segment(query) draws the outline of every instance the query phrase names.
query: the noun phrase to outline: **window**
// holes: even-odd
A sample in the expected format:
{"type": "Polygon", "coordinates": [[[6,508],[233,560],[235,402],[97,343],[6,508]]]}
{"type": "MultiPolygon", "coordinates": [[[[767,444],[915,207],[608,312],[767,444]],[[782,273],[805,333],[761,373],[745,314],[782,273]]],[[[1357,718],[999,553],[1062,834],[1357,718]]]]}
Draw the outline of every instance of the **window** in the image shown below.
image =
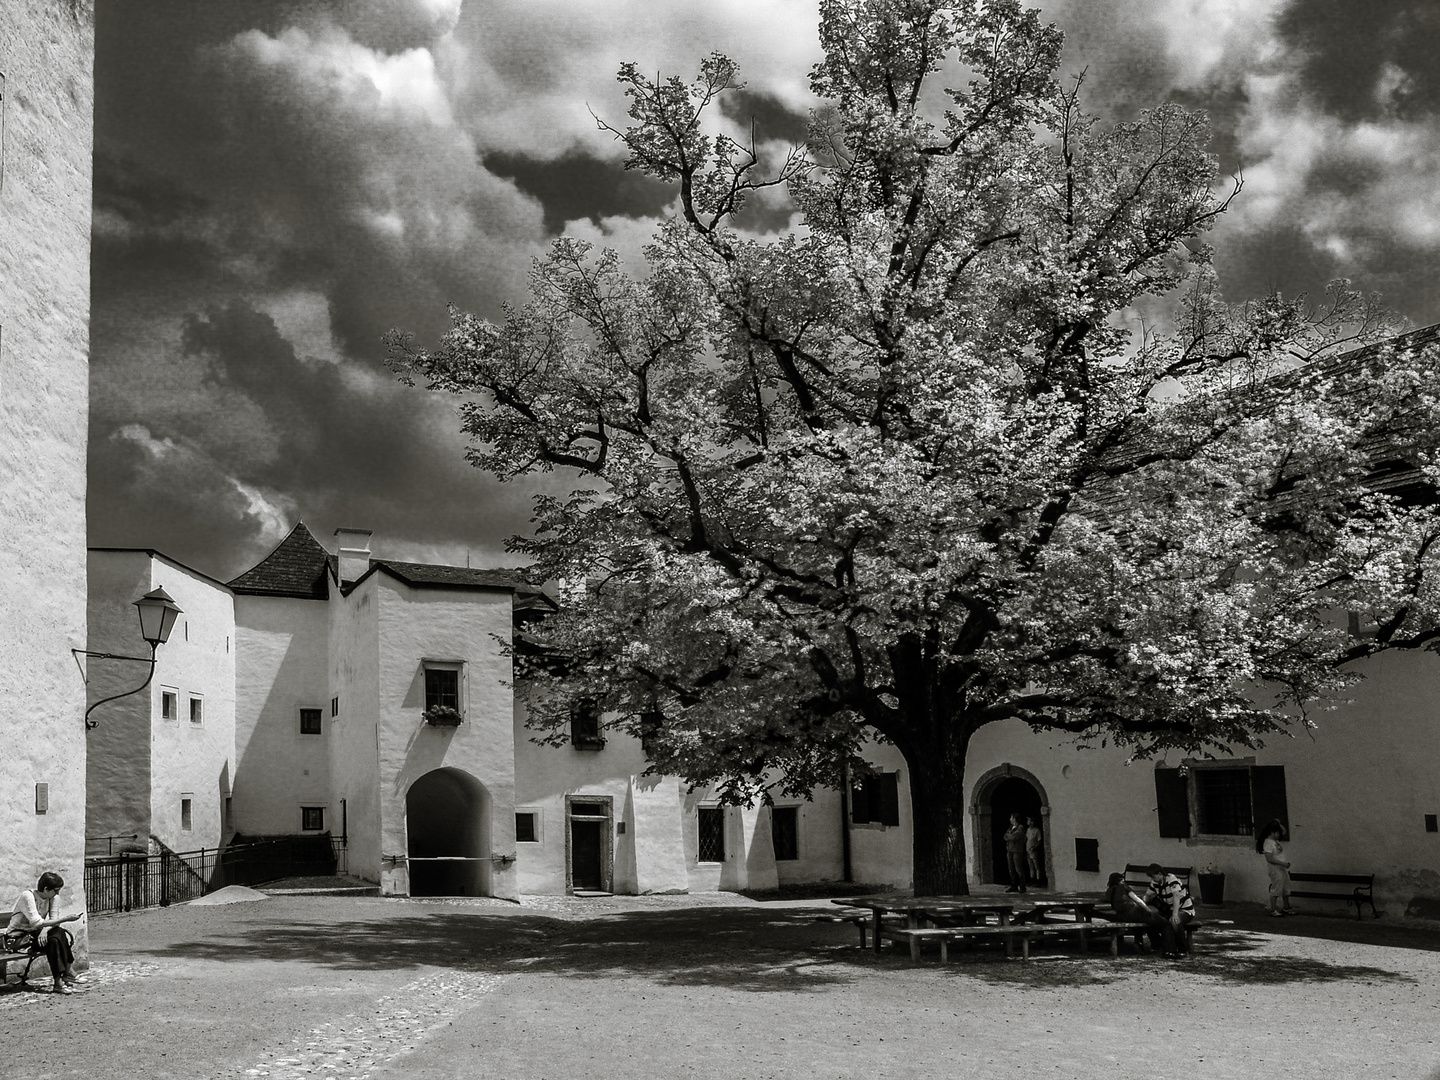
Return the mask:
{"type": "Polygon", "coordinates": [[[1075,839],[1075,851],[1076,871],[1099,873],[1100,867],[1098,849],[1098,838],[1076,838],[1075,839]]]}
{"type": "Polygon", "coordinates": [[[233,798],[228,795],[224,797],[223,810],[223,826],[226,830],[233,828],[233,798]]]}
{"type": "Polygon", "coordinates": [[[515,838],[517,843],[540,843],[539,822],[539,813],[534,811],[516,812],[515,838]]]}
{"type": "Polygon", "coordinates": [[[1220,836],[1253,836],[1256,828],[1277,819],[1289,830],[1288,813],[1283,766],[1257,766],[1249,764],[1215,764],[1190,762],[1179,768],[1156,768],[1155,775],[1159,835],[1163,837],[1220,836]]]}
{"type": "Polygon", "coordinates": [[[576,704],[572,710],[571,721],[571,743],[577,750],[598,750],[604,748],[605,742],[602,732],[600,709],[595,702],[587,699],[576,704]]]}
{"type": "Polygon", "coordinates": [[[772,840],[774,851],[774,856],[777,861],[798,859],[798,818],[799,808],[794,806],[772,808],[772,840]]]}
{"type": "Polygon", "coordinates": [[[303,831],[324,831],[324,807],[301,807],[302,822],[301,826],[303,831]]]}
{"type": "Polygon", "coordinates": [[[300,734],[305,735],[322,735],[322,710],[318,708],[301,708],[299,712],[300,724],[300,734]]]}
{"type": "Polygon", "coordinates": [[[874,823],[890,826],[899,825],[899,772],[873,774],[853,780],[851,792],[851,812],[852,822],[858,824],[874,823]]]}
{"type": "Polygon", "coordinates": [[[201,724],[203,721],[203,700],[197,697],[191,696],[189,700],[190,723],[194,724],[201,724]]]}
{"type": "Polygon", "coordinates": [[[49,784],[44,782],[35,784],[35,813],[38,815],[46,815],[48,812],[49,800],[49,784]]]}
{"type": "Polygon", "coordinates": [[[331,698],[330,707],[330,713],[332,718],[338,716],[338,696],[336,696],[331,698]]]}
{"type": "Polygon", "coordinates": [[[698,812],[698,862],[720,863],[725,861],[724,812],[722,807],[699,807],[698,812]]]}
{"type": "Polygon", "coordinates": [[[460,672],[458,667],[447,667],[443,668],[427,666],[425,672],[425,707],[427,711],[437,707],[446,707],[460,711],[460,672]]]}
{"type": "Polygon", "coordinates": [[[170,690],[161,690],[162,720],[175,720],[178,716],[178,696],[176,691],[170,690]]]}
{"type": "Polygon", "coordinates": [[[192,831],[193,827],[193,795],[182,795],[181,802],[180,827],[182,831],[192,831]]]}

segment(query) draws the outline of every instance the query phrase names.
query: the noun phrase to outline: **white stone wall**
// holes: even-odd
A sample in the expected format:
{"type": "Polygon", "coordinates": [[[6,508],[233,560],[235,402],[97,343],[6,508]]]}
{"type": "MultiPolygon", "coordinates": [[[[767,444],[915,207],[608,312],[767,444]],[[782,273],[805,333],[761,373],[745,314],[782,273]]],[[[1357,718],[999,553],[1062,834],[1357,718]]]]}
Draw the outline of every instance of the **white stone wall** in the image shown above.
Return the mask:
{"type": "MultiPolygon", "coordinates": [[[[85,469],[88,409],[88,343],[94,35],[90,6],[37,0],[9,0],[0,19],[0,69],[5,75],[4,161],[0,189],[0,741],[0,902],[7,904],[45,870],[59,871],[67,882],[57,904],[68,911],[83,907],[85,787],[84,680],[70,650],[86,644],[85,469]],[[49,812],[36,813],[36,783],[49,784],[49,812]]],[[[82,953],[87,948],[83,922],[76,936],[82,953]]]]}
{"type": "Polygon", "coordinates": [[[877,823],[851,824],[852,877],[855,881],[873,885],[889,885],[899,889],[909,888],[912,880],[912,828],[911,788],[908,769],[899,751],[892,746],[872,743],[863,748],[862,756],[879,770],[886,772],[898,772],[899,826],[888,826],[877,823]]]}
{"type": "MultiPolygon", "coordinates": [[[[218,847],[225,835],[224,801],[231,791],[236,774],[235,743],[236,641],[233,597],[228,589],[166,559],[152,560],[150,588],[163,588],[182,610],[168,642],[158,648],[156,674],[146,694],[151,722],[151,834],[173,850],[181,852],[218,847]],[[166,688],[176,691],[178,715],[170,720],[162,719],[161,696],[166,688]],[[182,819],[182,798],[191,799],[191,822],[187,830],[182,819]],[[200,723],[192,721],[191,700],[201,702],[200,723]]],[[[130,609],[138,639],[138,620],[130,609]]]]}
{"type": "MultiPolygon", "coordinates": [[[[88,855],[149,850],[151,826],[151,799],[152,683],[151,689],[98,705],[90,718],[97,726],[87,734],[86,829],[88,855]]],[[[151,650],[141,637],[137,612],[132,602],[152,589],[150,556],[145,551],[89,552],[88,647],[93,651],[148,658],[151,650]]],[[[137,687],[145,676],[145,664],[96,658],[88,662],[88,702],[93,703],[137,687]]]]}
{"type": "MultiPolygon", "coordinates": [[[[485,786],[491,801],[491,854],[514,855],[515,758],[511,661],[500,644],[511,639],[513,601],[510,591],[414,589],[377,572],[346,601],[351,604],[365,593],[378,611],[378,678],[374,700],[378,701],[380,840],[383,854],[399,855],[407,853],[406,798],[410,785],[434,769],[453,768],[469,774],[485,786]],[[455,728],[433,727],[422,720],[425,694],[424,660],[463,661],[463,722],[455,728]]],[[[514,862],[506,866],[495,862],[488,887],[492,895],[514,899],[519,895],[514,862]]],[[[399,868],[381,867],[382,892],[408,893],[408,876],[399,868]]]]}
{"type": "MultiPolygon", "coordinates": [[[[328,705],[325,716],[331,787],[327,819],[338,822],[341,800],[345,801],[349,835],[348,864],[351,873],[394,891],[392,868],[382,864],[381,803],[379,756],[379,683],[380,637],[376,578],[372,577],[345,598],[334,592],[328,606],[328,695],[338,697],[338,714],[332,719],[328,705]]],[[[299,814],[298,800],[294,812],[299,814]]]]}
{"type": "Polygon", "coordinates": [[[326,601],[241,595],[236,597],[236,740],[235,831],[247,835],[285,835],[301,831],[300,805],[335,805],[328,824],[333,835],[341,835],[340,808],[332,792],[329,745],[335,734],[335,722],[330,715],[329,638],[331,613],[326,601]],[[321,735],[301,734],[299,718],[300,708],[321,709],[321,735]]]}

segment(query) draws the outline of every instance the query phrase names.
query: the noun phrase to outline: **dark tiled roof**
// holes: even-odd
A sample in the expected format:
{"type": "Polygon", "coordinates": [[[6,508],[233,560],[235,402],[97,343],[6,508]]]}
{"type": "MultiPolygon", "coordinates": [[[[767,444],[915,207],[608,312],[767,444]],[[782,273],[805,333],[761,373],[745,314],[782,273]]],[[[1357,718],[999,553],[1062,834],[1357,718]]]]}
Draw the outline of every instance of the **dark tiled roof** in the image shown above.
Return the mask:
{"type": "Polygon", "coordinates": [[[236,594],[286,597],[325,600],[328,596],[328,578],[332,557],[301,521],[264,560],[228,583],[236,594]]]}
{"type": "Polygon", "coordinates": [[[523,579],[516,571],[478,569],[432,564],[421,564],[391,560],[372,559],[371,566],[381,568],[407,584],[418,587],[431,586],[439,587],[513,589],[526,585],[523,579]]]}

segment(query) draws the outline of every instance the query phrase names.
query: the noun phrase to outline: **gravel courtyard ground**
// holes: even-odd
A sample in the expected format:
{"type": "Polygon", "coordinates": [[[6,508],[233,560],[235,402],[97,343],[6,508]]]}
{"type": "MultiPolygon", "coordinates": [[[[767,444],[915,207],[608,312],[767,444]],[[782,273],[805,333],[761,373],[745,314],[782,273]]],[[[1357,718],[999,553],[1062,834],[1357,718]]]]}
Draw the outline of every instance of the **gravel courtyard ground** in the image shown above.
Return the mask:
{"type": "Polygon", "coordinates": [[[523,904],[287,894],[247,903],[180,907],[95,919],[91,928],[93,966],[85,993],[67,997],[13,990],[0,994],[0,1032],[11,1064],[25,1077],[290,1078],[607,1078],[1016,1077],[1389,1077],[1440,1080],[1440,936],[1327,917],[1269,920],[1254,912],[1225,912],[1235,926],[1197,938],[1197,956],[1175,964],[1147,956],[1045,955],[1028,963],[970,956],[948,966],[859,951],[853,927],[813,922],[825,901],[764,903],[724,894],[655,898],[530,898],[523,904]]]}

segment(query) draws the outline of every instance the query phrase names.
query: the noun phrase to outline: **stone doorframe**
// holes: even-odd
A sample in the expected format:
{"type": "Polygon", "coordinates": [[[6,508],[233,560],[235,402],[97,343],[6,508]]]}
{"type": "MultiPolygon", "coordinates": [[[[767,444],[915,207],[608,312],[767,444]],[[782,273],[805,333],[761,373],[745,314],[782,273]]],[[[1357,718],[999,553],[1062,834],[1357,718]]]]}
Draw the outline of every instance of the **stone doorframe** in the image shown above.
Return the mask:
{"type": "Polygon", "coordinates": [[[1005,762],[983,774],[973,785],[969,810],[972,828],[974,881],[981,883],[991,883],[994,863],[991,836],[992,814],[989,804],[990,793],[998,783],[1009,778],[1017,778],[1026,782],[1039,794],[1045,878],[1048,888],[1055,889],[1054,862],[1054,850],[1051,840],[1050,816],[1051,810],[1046,789],[1034,774],[1020,767],[1005,762]]]}
{"type": "Polygon", "coordinates": [[[573,873],[571,820],[577,818],[586,821],[601,821],[601,852],[602,890],[610,893],[614,889],[614,797],[609,795],[566,794],[565,799],[565,883],[567,896],[574,893],[573,873]],[[576,814],[573,808],[576,803],[587,805],[601,804],[604,808],[602,814],[576,814]]]}

